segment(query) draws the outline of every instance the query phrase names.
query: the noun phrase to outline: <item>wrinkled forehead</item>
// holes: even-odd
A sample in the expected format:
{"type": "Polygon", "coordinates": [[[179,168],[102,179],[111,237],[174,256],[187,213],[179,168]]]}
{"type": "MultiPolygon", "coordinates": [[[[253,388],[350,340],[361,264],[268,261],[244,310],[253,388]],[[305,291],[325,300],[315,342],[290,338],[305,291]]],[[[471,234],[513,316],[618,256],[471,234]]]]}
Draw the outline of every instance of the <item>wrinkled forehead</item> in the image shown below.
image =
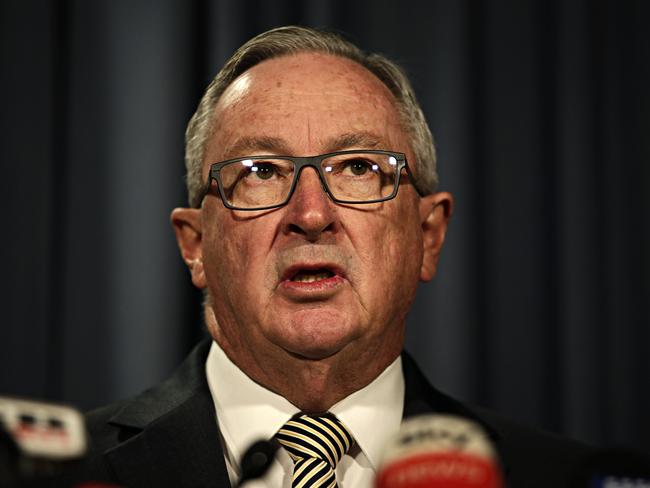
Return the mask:
{"type": "Polygon", "coordinates": [[[366,141],[358,140],[359,144],[367,145],[373,137],[378,140],[373,146],[409,153],[410,148],[401,124],[394,96],[378,78],[364,67],[349,59],[321,53],[300,53],[266,60],[243,73],[228,86],[214,108],[214,130],[206,151],[207,161],[223,160],[236,155],[237,150],[242,148],[241,140],[261,139],[265,138],[284,139],[292,152],[303,151],[299,155],[312,155],[327,149],[329,141],[356,134],[363,135],[366,141]]]}

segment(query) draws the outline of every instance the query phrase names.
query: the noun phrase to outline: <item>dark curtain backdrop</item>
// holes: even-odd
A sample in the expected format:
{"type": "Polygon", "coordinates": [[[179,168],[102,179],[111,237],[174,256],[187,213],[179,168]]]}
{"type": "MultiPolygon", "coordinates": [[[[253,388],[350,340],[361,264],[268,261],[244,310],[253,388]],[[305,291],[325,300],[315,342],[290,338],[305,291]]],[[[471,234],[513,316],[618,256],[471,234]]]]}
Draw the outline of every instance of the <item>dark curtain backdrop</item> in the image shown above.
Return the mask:
{"type": "Polygon", "coordinates": [[[504,415],[601,445],[626,445],[646,449],[650,428],[650,96],[650,3],[644,0],[418,1],[284,0],[14,1],[0,3],[2,106],[2,326],[0,330],[0,392],[70,402],[87,409],[134,393],[166,376],[201,336],[200,302],[177,253],[168,218],[170,209],[184,203],[182,134],[204,88],[231,52],[252,35],[273,26],[294,23],[340,29],[365,49],[381,52],[402,63],[412,78],[438,143],[442,188],[454,192],[458,203],[436,282],[421,287],[410,319],[407,345],[436,385],[458,397],[502,411],[504,415]]]}

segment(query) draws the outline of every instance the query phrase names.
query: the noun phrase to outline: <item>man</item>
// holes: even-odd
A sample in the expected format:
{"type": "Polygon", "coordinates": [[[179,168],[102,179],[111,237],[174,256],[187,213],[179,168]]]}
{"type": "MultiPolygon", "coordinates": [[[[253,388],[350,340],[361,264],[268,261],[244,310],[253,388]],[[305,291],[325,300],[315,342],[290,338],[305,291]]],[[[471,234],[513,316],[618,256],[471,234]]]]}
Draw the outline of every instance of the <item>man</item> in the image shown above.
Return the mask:
{"type": "Polygon", "coordinates": [[[102,479],[126,486],[228,486],[238,482],[242,454],[256,439],[272,439],[281,445],[263,486],[294,486],[318,479],[326,486],[372,487],[381,448],[405,417],[428,412],[450,413],[478,421],[489,432],[498,452],[509,486],[565,486],[572,468],[588,449],[513,425],[479,409],[469,408],[431,388],[408,355],[402,355],[405,321],[419,282],[433,279],[452,209],[452,195],[436,191],[436,164],[432,137],[407,79],[395,65],[379,55],[368,55],[334,34],[290,26],[263,33],[240,48],[210,85],[187,129],[186,161],[190,208],[174,209],[171,218],[183,259],[190,270],[192,282],[205,293],[205,323],[213,340],[202,344],[167,382],[134,398],[91,413],[88,418],[93,452],[78,479],[102,479]],[[314,430],[329,437],[328,460],[303,459],[295,453],[300,440],[314,430]]]}

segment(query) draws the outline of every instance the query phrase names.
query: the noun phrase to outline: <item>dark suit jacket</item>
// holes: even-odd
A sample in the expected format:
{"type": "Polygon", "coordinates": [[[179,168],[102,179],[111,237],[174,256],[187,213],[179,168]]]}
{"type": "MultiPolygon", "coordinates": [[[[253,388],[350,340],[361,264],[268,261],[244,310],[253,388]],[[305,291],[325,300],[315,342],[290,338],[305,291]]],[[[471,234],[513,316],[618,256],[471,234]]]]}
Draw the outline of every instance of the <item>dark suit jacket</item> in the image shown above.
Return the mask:
{"type": "MultiPolygon", "coordinates": [[[[167,487],[230,487],[215,416],[215,412],[204,371],[210,341],[204,341],[198,345],[186,360],[168,380],[136,397],[88,413],[87,424],[91,440],[91,454],[73,477],[65,480],[62,486],[72,486],[81,481],[104,481],[135,488],[142,487],[162,488],[167,487]]],[[[575,468],[592,451],[586,446],[512,423],[484,410],[467,406],[438,391],[430,385],[410,356],[405,353],[402,358],[406,387],[404,417],[434,412],[465,416],[479,422],[485,427],[498,451],[508,486],[512,488],[526,487],[553,488],[568,486],[575,468]]]]}

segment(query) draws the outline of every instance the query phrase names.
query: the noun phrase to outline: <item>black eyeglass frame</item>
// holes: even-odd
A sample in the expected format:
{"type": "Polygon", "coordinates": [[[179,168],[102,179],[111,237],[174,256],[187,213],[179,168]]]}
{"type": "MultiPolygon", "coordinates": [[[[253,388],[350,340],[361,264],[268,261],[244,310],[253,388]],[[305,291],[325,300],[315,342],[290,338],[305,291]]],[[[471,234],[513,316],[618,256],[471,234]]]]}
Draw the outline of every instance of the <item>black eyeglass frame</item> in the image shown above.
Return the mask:
{"type": "MultiPolygon", "coordinates": [[[[300,157],[271,155],[248,156],[230,159],[212,164],[210,168],[208,180],[203,198],[210,192],[212,180],[216,181],[221,199],[225,207],[232,210],[249,211],[267,210],[282,207],[289,202],[294,192],[302,170],[306,167],[313,167],[318,173],[321,185],[328,196],[336,203],[351,204],[369,204],[387,201],[396,197],[400,183],[402,170],[406,169],[408,176],[411,172],[404,153],[381,150],[348,150],[344,151],[337,151],[315,156],[300,157]],[[246,208],[233,205],[228,202],[220,175],[221,167],[240,161],[249,160],[253,161],[266,159],[285,160],[293,162],[295,169],[292,183],[287,196],[283,202],[276,204],[262,207],[246,208]],[[321,165],[323,160],[334,156],[349,154],[380,154],[394,157],[397,162],[396,170],[397,174],[392,192],[388,195],[379,199],[367,200],[348,200],[336,198],[331,192],[321,165]]],[[[424,196],[414,183],[414,187],[420,196],[424,196]]]]}

